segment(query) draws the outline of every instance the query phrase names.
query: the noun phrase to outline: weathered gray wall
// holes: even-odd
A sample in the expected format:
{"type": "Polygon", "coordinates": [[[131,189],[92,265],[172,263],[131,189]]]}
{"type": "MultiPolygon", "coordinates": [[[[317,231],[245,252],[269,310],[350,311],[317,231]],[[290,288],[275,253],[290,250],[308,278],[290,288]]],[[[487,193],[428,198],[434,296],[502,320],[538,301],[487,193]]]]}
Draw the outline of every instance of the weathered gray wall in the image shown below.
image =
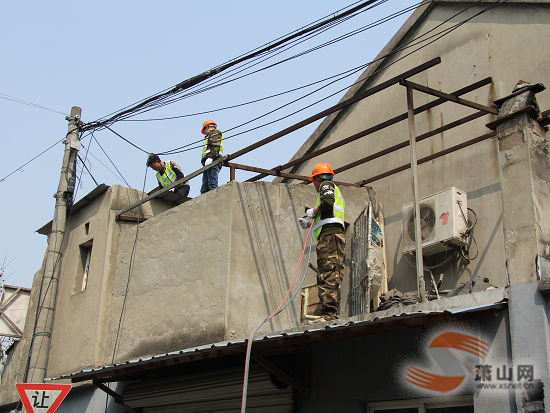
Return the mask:
{"type": "MultiPolygon", "coordinates": [[[[125,227],[132,227],[136,224],[116,220],[116,211],[140,199],[144,195],[138,191],[115,185],[108,189],[104,196],[98,197],[70,217],[67,234],[68,238],[60,272],[57,303],[48,368],[48,375],[54,375],[63,371],[62,366],[68,367],[73,365],[92,366],[104,360],[107,326],[110,316],[111,294],[118,234],[125,227]],[[80,291],[78,274],[82,266],[80,246],[93,239],[93,244],[87,285],[85,291],[80,291]]],[[[153,209],[149,203],[144,205],[141,212],[146,216],[153,216],[153,209]]],[[[167,209],[168,205],[156,201],[154,209],[159,210],[167,209]]]]}
{"type": "MultiPolygon", "coordinates": [[[[266,183],[242,183],[232,182],[176,207],[140,224],[120,335],[114,360],[125,360],[144,355],[161,353],[230,339],[247,337],[260,321],[277,308],[289,287],[299,261],[306,232],[298,227],[297,217],[304,215],[304,205],[314,205],[316,195],[313,186],[266,183]]],[[[113,294],[105,359],[106,364],[112,359],[121,311],[128,280],[130,255],[136,234],[134,227],[121,232],[118,243],[118,253],[114,270],[113,294]]],[[[352,222],[366,205],[368,193],[364,188],[343,188],[347,217],[352,222]]],[[[300,298],[299,294],[291,307],[259,331],[272,331],[299,324],[300,298]]],[[[314,278],[310,270],[308,276],[310,280],[314,278]]]]}
{"type": "MultiPolygon", "coordinates": [[[[47,377],[56,377],[62,374],[153,354],[157,354],[248,335],[261,320],[275,310],[284,296],[295,273],[307,231],[299,228],[296,217],[304,215],[304,205],[312,206],[317,198],[314,186],[265,183],[242,183],[232,182],[208,193],[154,216],[152,211],[166,209],[166,205],[145,205],[145,214],[149,219],[138,226],[132,222],[116,220],[116,212],[140,197],[124,187],[114,186],[71,215],[61,268],[47,377]],[[82,265],[80,247],[90,239],[93,243],[88,282],[85,290],[80,291],[79,269],[82,265]],[[130,270],[131,253],[135,254],[130,270]]],[[[351,224],[367,204],[369,194],[365,188],[342,188],[347,207],[346,212],[347,219],[351,224]]],[[[296,326],[300,321],[300,294],[291,307],[261,330],[265,332],[296,326]]],[[[27,329],[21,350],[11,361],[5,377],[23,372],[32,330],[27,329]]],[[[27,325],[33,326],[37,298],[34,296],[27,325]]],[[[307,259],[306,254],[294,292],[298,287],[307,259]]],[[[307,270],[308,283],[315,279],[314,272],[307,270]]],[[[311,260],[316,260],[314,247],[311,260]]]]}
{"type": "MultiPolygon", "coordinates": [[[[365,87],[370,87],[440,55],[442,63],[409,80],[446,92],[451,92],[491,75],[494,83],[468,94],[464,98],[489,106],[494,99],[508,95],[519,79],[550,84],[550,59],[544,49],[550,41],[550,6],[539,4],[505,4],[472,20],[445,37],[380,72],[365,87]]],[[[433,270],[434,274],[445,273],[445,279],[442,288],[450,288],[474,275],[489,277],[492,283],[499,286],[505,286],[505,257],[502,222],[502,207],[496,143],[494,138],[418,166],[419,197],[430,195],[452,185],[468,192],[468,206],[477,213],[478,223],[475,229],[475,237],[479,251],[477,258],[466,267],[451,265],[433,270]]],[[[415,272],[402,255],[401,206],[412,201],[410,170],[371,183],[384,206],[390,286],[405,291],[415,291],[415,272]]],[[[352,106],[328,132],[320,147],[326,146],[367,128],[405,112],[407,108],[405,87],[395,85],[352,106]]],[[[304,163],[297,173],[308,174],[316,162],[328,162],[336,168],[408,139],[407,121],[404,121],[304,163]]],[[[485,126],[494,116],[487,116],[420,142],[417,146],[418,159],[489,132],[485,126]]],[[[349,182],[356,182],[409,163],[409,150],[406,148],[339,174],[336,179],[349,182]]],[[[451,103],[446,103],[415,117],[417,134],[422,134],[476,111],[451,103]]],[[[433,28],[465,7],[462,3],[436,5],[425,19],[411,29],[403,41],[407,41],[433,28]]],[[[488,6],[483,3],[474,6],[444,25],[439,30],[460,21],[488,6]]],[[[550,108],[550,94],[547,90],[537,95],[541,110],[550,108]]],[[[415,91],[414,95],[415,107],[433,100],[430,96],[415,91]]],[[[382,66],[409,53],[413,48],[396,54],[382,64],[382,66]]],[[[319,134],[319,129],[301,151],[319,134]]]]}
{"type": "MultiPolygon", "coordinates": [[[[115,185],[104,192],[99,194],[82,208],[72,212],[68,217],[67,234],[62,247],[63,257],[59,273],[58,292],[51,344],[48,377],[59,373],[61,368],[73,365],[90,366],[103,359],[105,320],[110,304],[112,271],[110,266],[116,249],[116,237],[120,228],[131,224],[115,221],[114,214],[120,209],[141,198],[144,194],[138,191],[115,185]],[[81,263],[79,246],[93,238],[92,256],[87,288],[83,291],[75,290],[75,280],[81,263]],[[89,233],[85,233],[85,223],[89,223],[89,233]],[[96,356],[99,350],[102,357],[96,356]]],[[[23,382],[31,342],[45,262],[42,268],[35,274],[23,337],[16,347],[2,376],[2,385],[0,389],[0,399],[2,403],[17,402],[18,396],[13,384],[23,382]]],[[[155,201],[144,205],[138,211],[148,218],[171,206],[164,201],[155,201]]],[[[40,349],[37,351],[48,351],[48,349],[40,349]]]]}
{"type": "MultiPolygon", "coordinates": [[[[313,206],[317,196],[313,185],[287,185],[261,182],[256,184],[237,184],[233,196],[234,205],[232,209],[230,270],[227,309],[227,340],[236,337],[247,337],[263,318],[269,316],[280,304],[293,279],[301,255],[307,232],[299,227],[297,217],[304,216],[304,205],[313,206]]],[[[368,191],[363,188],[342,187],[341,191],[346,202],[346,221],[352,224],[368,203],[368,191]]],[[[277,331],[297,325],[300,321],[300,307],[301,297],[299,293],[291,306],[260,329],[259,333],[277,331]]],[[[308,256],[307,248],[293,293],[302,277],[308,256]]],[[[317,282],[315,272],[308,270],[305,285],[317,282]]],[[[312,263],[316,265],[315,240],[313,240],[312,263]]],[[[348,245],[352,227],[347,232],[348,245]]],[[[342,311],[346,300],[343,296],[341,308],[342,311]]],[[[349,253],[346,267],[349,273],[349,253]]]]}

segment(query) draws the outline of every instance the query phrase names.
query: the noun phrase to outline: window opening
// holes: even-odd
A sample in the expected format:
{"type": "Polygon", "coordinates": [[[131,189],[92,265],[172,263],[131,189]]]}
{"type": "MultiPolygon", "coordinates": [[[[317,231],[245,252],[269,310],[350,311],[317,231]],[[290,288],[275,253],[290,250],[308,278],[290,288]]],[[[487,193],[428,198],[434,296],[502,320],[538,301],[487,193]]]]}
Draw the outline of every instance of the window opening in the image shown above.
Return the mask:
{"type": "Polygon", "coordinates": [[[77,272],[73,291],[76,293],[81,292],[85,290],[87,285],[90,268],[91,258],[92,252],[93,240],[90,240],[85,243],[79,246],[80,254],[80,261],[77,272]]]}

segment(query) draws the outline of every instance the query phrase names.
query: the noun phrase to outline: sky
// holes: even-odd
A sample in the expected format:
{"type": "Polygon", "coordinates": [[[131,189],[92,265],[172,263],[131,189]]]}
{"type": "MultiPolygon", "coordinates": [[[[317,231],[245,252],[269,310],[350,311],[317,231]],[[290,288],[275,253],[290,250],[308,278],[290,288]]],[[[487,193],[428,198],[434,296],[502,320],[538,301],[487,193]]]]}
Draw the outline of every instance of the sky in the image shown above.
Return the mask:
{"type": "MultiPolygon", "coordinates": [[[[209,3],[193,1],[106,1],[80,2],[35,0],[27,2],[3,2],[0,8],[0,50],[2,54],[0,86],[0,201],[0,270],[4,270],[4,284],[29,287],[43,260],[48,238],[34,232],[52,219],[64,147],[61,142],[67,131],[66,116],[74,105],[82,107],[82,122],[92,122],[286,35],[353,4],[352,0],[213,1],[209,3]]],[[[157,186],[153,170],[145,167],[148,152],[162,152],[201,140],[200,130],[205,119],[214,119],[225,136],[224,149],[226,154],[232,153],[329,107],[337,102],[362,71],[349,71],[372,61],[412,12],[406,12],[374,27],[322,48],[318,46],[419,3],[411,0],[379,0],[377,6],[263,61],[255,61],[241,72],[222,74],[208,91],[192,94],[171,104],[112,125],[112,129],[140,148],[136,148],[106,129],[83,135],[80,155],[90,172],[78,164],[76,201],[96,187],[95,181],[109,185],[118,184],[147,191],[157,186]],[[345,72],[351,75],[327,86],[329,81],[317,82],[345,72]],[[149,120],[175,116],[180,118],[166,120],[149,120]],[[313,48],[317,50],[288,59],[313,48]],[[256,103],[241,105],[259,99],[256,103]]],[[[316,122],[237,159],[236,162],[268,169],[288,161],[320,123],[316,122]]],[[[187,151],[164,157],[176,161],[187,175],[200,168],[201,149],[192,144],[187,151]]],[[[191,180],[191,197],[200,196],[200,176],[191,180]]],[[[220,172],[220,186],[230,180],[227,167],[220,172]]],[[[251,173],[237,170],[236,179],[243,182],[251,173]]]]}

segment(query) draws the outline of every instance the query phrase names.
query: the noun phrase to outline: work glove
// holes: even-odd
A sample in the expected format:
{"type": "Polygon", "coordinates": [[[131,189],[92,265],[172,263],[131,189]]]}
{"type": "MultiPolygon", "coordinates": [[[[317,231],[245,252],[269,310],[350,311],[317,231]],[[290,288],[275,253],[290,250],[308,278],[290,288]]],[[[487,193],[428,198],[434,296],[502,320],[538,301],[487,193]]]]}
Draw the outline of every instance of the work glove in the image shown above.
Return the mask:
{"type": "Polygon", "coordinates": [[[313,208],[309,208],[305,211],[307,216],[308,217],[313,219],[314,218],[315,218],[314,210],[313,208]]]}
{"type": "Polygon", "coordinates": [[[298,219],[299,223],[301,227],[301,228],[306,229],[309,227],[309,219],[306,217],[302,217],[298,219]]]}
{"type": "Polygon", "coordinates": [[[206,166],[212,163],[213,161],[213,159],[211,158],[206,158],[205,163],[204,165],[206,166]]]}

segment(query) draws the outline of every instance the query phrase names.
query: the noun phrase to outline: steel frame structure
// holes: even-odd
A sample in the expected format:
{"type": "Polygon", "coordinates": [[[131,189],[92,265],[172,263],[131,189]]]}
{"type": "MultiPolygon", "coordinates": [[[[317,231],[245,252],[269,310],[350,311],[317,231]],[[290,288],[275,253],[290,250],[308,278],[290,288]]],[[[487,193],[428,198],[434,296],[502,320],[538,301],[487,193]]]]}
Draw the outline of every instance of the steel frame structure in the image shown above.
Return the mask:
{"type": "MultiPolygon", "coordinates": [[[[117,213],[117,218],[161,194],[219,164],[230,169],[230,181],[236,180],[236,169],[240,170],[259,173],[244,182],[253,182],[268,176],[282,177],[284,182],[292,179],[309,183],[309,177],[285,171],[302,163],[391,126],[406,119],[408,119],[409,139],[347,164],[334,168],[334,172],[337,174],[364,164],[409,146],[411,162],[391,169],[372,177],[354,183],[335,181],[338,185],[360,187],[364,187],[371,183],[402,171],[411,168],[412,193],[415,210],[417,249],[421,251],[420,224],[418,219],[417,166],[496,136],[496,132],[492,131],[417,160],[416,153],[416,143],[474,120],[486,115],[497,115],[498,109],[494,106],[486,106],[463,98],[460,96],[492,83],[492,78],[488,77],[450,93],[440,91],[412,82],[407,79],[441,63],[441,59],[437,57],[370,88],[356,94],[356,95],[261,140],[223,157],[162,189],[123,209],[117,213]],[[232,160],[257,149],[305,126],[339,111],[394,85],[401,85],[407,89],[407,111],[397,116],[379,123],[345,138],[292,160],[284,164],[268,169],[236,163],[232,160]],[[476,112],[417,136],[415,131],[414,116],[447,102],[451,102],[477,110],[476,112]],[[413,90],[436,97],[433,101],[414,108],[413,99],[413,90]]],[[[422,254],[416,254],[418,294],[420,301],[425,301],[422,254]]],[[[541,112],[541,122],[549,123],[550,111],[541,112]]],[[[492,127],[490,122],[487,127],[492,127]]]]}

